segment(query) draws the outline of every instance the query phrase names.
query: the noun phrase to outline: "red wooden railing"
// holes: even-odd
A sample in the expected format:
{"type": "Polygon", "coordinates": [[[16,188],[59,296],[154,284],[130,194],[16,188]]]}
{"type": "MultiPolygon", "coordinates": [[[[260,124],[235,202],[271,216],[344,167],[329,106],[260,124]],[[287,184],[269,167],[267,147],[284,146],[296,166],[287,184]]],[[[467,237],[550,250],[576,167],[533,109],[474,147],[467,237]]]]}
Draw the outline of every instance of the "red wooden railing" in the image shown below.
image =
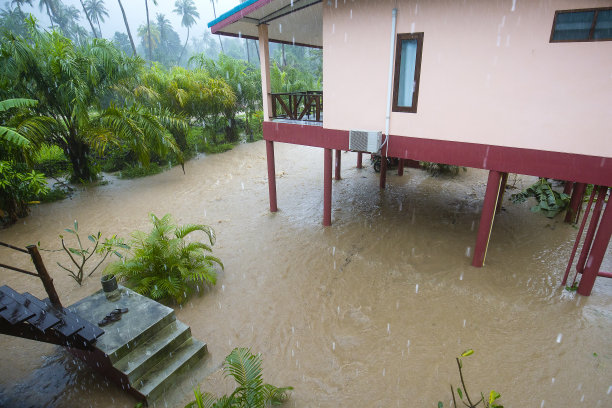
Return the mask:
{"type": "Polygon", "coordinates": [[[273,119],[300,120],[298,121],[322,122],[323,102],[323,96],[322,91],[303,91],[301,92],[272,93],[272,110],[271,115],[273,119]]]}

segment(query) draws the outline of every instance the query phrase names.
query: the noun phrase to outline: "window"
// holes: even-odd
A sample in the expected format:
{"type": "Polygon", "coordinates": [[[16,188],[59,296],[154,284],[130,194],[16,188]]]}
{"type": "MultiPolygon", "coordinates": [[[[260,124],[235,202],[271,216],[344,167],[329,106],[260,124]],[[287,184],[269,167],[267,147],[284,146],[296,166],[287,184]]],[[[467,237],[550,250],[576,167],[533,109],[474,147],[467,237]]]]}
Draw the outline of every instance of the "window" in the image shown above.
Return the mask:
{"type": "Polygon", "coordinates": [[[393,112],[409,112],[416,113],[418,96],[419,83],[423,38],[423,33],[415,33],[411,34],[397,34],[397,40],[395,58],[395,69],[393,95],[393,112]]]}
{"type": "Polygon", "coordinates": [[[556,11],[550,41],[551,42],[569,42],[592,41],[612,40],[612,8],[602,8],[598,9],[571,10],[563,11],[556,11]]]}

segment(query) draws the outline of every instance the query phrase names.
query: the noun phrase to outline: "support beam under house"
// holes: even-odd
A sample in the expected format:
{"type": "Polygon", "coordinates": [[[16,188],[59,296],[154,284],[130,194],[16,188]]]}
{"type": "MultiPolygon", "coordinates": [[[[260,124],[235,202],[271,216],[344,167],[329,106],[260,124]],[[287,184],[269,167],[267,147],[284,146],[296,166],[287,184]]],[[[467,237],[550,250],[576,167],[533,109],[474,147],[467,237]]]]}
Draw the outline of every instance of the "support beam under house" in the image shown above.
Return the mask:
{"type": "Polygon", "coordinates": [[[323,226],[331,226],[331,213],[332,191],[332,149],[325,148],[324,151],[324,203],[323,226]]]}
{"type": "Polygon", "coordinates": [[[472,266],[479,267],[484,266],[488,246],[492,229],[501,183],[501,173],[494,170],[490,170],[488,178],[481,216],[472,264],[472,266]]]}
{"type": "Polygon", "coordinates": [[[357,155],[357,168],[360,169],[362,168],[362,152],[358,152],[357,155]]]}
{"type": "Polygon", "coordinates": [[[381,154],[380,163],[381,163],[380,170],[380,189],[385,189],[386,185],[386,181],[387,163],[387,158],[385,155],[381,154]]]}
{"type": "Polygon", "coordinates": [[[508,178],[508,173],[502,173],[501,179],[501,183],[498,196],[496,210],[496,214],[497,214],[501,211],[503,199],[505,191],[508,178]]]}
{"type": "Polygon", "coordinates": [[[335,150],[335,180],[341,180],[341,150],[336,149],[338,150],[335,150]]]}
{"type": "Polygon", "coordinates": [[[398,168],[397,175],[399,176],[403,176],[404,170],[404,159],[400,158],[398,162],[398,168]]]}
{"type": "Polygon", "coordinates": [[[276,187],[275,168],[274,149],[274,145],[272,141],[266,140],[266,154],[267,158],[268,180],[269,193],[270,209],[271,212],[277,212],[277,198],[276,187]]]}
{"type": "Polygon", "coordinates": [[[565,221],[567,223],[571,223],[573,224],[578,222],[578,220],[582,204],[582,202],[586,186],[586,184],[582,183],[574,183],[573,189],[568,209],[566,214],[565,221]]]}

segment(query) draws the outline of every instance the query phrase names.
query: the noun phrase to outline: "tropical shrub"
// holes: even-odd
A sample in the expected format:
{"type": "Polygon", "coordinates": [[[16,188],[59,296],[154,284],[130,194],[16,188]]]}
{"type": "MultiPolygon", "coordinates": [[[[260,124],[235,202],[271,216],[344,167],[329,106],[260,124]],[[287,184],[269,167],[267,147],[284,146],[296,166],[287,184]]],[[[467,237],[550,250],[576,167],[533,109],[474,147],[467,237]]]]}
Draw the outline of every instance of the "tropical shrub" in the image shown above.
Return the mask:
{"type": "Polygon", "coordinates": [[[195,400],[187,404],[185,408],[261,408],[273,405],[279,405],[286,402],[293,387],[277,387],[263,382],[261,365],[262,361],[260,355],[253,355],[250,349],[244,348],[235,348],[225,359],[223,368],[226,377],[232,376],[238,385],[232,394],[223,396],[217,399],[209,393],[202,393],[199,388],[194,389],[195,400]]]}
{"type": "MultiPolygon", "coordinates": [[[[99,254],[99,262],[88,272],[87,277],[91,276],[106,259],[111,254],[123,259],[123,255],[118,251],[129,249],[129,246],[124,243],[122,238],[119,238],[115,235],[102,241],[100,231],[95,235],[88,235],[87,239],[94,244],[93,248],[88,247],[84,249],[78,228],[78,222],[75,220],[72,228],[66,228],[64,231],[72,235],[78,247],[74,247],[66,246],[64,235],[60,234],[59,236],[62,248],[57,250],[51,250],[41,249],[48,252],[55,252],[64,251],[67,255],[71,262],[70,267],[66,267],[57,261],[57,265],[64,270],[81,286],[85,275],[86,263],[91,259],[94,254],[99,254]]],[[[40,248],[40,241],[38,245],[40,248]]]]}
{"type": "Polygon", "coordinates": [[[542,212],[547,218],[553,218],[559,213],[565,210],[569,204],[570,198],[568,194],[556,192],[546,178],[540,178],[537,182],[520,192],[511,196],[511,201],[514,203],[521,203],[526,201],[530,197],[534,197],[538,204],[530,208],[532,212],[542,212]]]}
{"type": "Polygon", "coordinates": [[[62,149],[54,145],[49,146],[47,145],[42,145],[33,155],[33,168],[36,170],[41,172],[50,177],[59,176],[71,172],[71,166],[70,162],[66,157],[62,149]]]}
{"type": "Polygon", "coordinates": [[[48,189],[44,175],[35,171],[27,171],[19,169],[14,163],[6,161],[0,161],[0,218],[3,223],[13,223],[20,217],[25,217],[29,211],[28,205],[38,200],[48,192],[48,189]]]}
{"type": "MultiPolygon", "coordinates": [[[[503,406],[496,403],[496,401],[502,396],[494,390],[490,391],[488,399],[487,400],[482,392],[480,394],[480,399],[472,401],[467,390],[462,372],[463,364],[461,357],[468,357],[474,353],[473,349],[468,349],[459,356],[456,359],[461,382],[461,387],[456,387],[457,394],[464,405],[469,408],[476,408],[479,404],[483,403],[484,408],[503,408],[503,406]]],[[[453,407],[458,407],[454,389],[452,385],[450,385],[453,403],[453,407]]],[[[438,408],[443,408],[443,404],[440,400],[438,403],[438,408]]]]}
{"type": "Polygon", "coordinates": [[[153,225],[152,230],[148,233],[137,231],[132,234],[131,246],[132,250],[131,257],[124,261],[114,263],[108,266],[106,273],[114,274],[124,280],[126,284],[137,292],[156,300],[171,299],[180,304],[185,301],[196,285],[203,284],[215,284],[217,275],[215,269],[215,263],[223,268],[222,262],[218,258],[206,253],[211,253],[215,240],[215,234],[211,227],[199,224],[190,224],[178,226],[173,223],[171,215],[167,214],[161,218],[150,213],[150,219],[153,225]],[[186,242],[185,237],[196,231],[203,231],[208,238],[210,245],[203,242],[186,242]]]}

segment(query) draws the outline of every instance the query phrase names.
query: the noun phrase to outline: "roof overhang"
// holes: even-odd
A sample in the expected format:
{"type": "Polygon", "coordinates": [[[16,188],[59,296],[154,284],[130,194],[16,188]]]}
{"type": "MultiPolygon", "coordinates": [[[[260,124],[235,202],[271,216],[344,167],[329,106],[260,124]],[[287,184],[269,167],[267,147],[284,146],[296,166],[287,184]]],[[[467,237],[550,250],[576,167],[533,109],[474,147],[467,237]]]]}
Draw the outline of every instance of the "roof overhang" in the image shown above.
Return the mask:
{"type": "Polygon", "coordinates": [[[273,42],[305,46],[317,48],[322,48],[322,0],[247,0],[209,23],[208,26],[213,34],[253,39],[258,39],[258,25],[267,23],[269,41],[273,42]]]}

